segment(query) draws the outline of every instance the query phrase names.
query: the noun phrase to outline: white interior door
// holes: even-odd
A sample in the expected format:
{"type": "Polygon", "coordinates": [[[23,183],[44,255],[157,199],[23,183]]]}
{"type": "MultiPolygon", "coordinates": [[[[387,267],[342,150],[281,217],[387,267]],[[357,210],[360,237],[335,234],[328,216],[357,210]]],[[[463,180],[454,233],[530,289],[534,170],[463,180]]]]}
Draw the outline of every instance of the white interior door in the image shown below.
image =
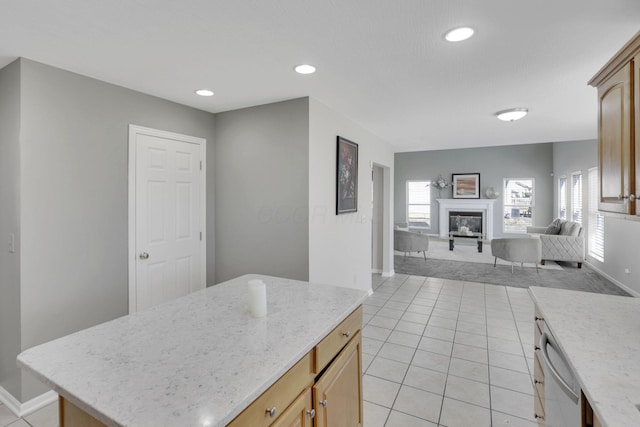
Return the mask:
{"type": "Polygon", "coordinates": [[[130,175],[130,208],[134,209],[130,223],[134,226],[130,231],[130,312],[140,310],[187,294],[205,287],[204,188],[204,140],[135,126],[130,127],[130,167],[136,169],[130,175]]]}

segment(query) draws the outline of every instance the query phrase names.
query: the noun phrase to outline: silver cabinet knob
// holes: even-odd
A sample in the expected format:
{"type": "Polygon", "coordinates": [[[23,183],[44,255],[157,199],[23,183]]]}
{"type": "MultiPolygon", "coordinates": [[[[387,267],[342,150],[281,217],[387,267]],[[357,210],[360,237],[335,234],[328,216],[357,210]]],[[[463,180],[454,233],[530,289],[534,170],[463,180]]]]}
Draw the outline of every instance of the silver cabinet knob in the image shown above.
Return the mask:
{"type": "Polygon", "coordinates": [[[327,407],[327,401],[326,399],[321,401],[320,400],[319,404],[324,407],[327,407]]]}
{"type": "Polygon", "coordinates": [[[149,254],[146,252],[142,252],[139,254],[139,258],[145,260],[149,258],[149,254]]]}
{"type": "Polygon", "coordinates": [[[313,419],[315,416],[315,409],[310,409],[312,410],[307,410],[306,413],[308,415],[313,419]]]}
{"type": "Polygon", "coordinates": [[[636,195],[632,194],[629,195],[629,200],[632,202],[636,201],[637,197],[636,195]]]}
{"type": "Polygon", "coordinates": [[[346,331],[342,333],[343,336],[347,338],[349,338],[351,334],[350,333],[349,331],[346,331]]]}
{"type": "Polygon", "coordinates": [[[274,417],[276,415],[277,409],[275,406],[271,408],[267,408],[265,411],[270,417],[274,417]]]}

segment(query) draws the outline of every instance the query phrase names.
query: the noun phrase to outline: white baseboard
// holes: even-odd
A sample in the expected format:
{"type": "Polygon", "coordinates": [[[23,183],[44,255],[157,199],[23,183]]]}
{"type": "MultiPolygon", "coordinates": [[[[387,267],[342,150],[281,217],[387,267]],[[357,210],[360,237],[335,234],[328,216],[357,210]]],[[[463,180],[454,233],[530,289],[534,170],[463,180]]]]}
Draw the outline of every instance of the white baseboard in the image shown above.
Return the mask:
{"type": "Polygon", "coordinates": [[[626,292],[635,297],[640,297],[640,293],[628,287],[619,281],[609,275],[590,263],[585,261],[585,263],[588,267],[596,272],[626,292]]]}
{"type": "Polygon", "coordinates": [[[49,391],[34,398],[24,403],[19,402],[15,397],[2,387],[0,387],[0,402],[4,404],[8,409],[18,417],[23,417],[32,413],[58,400],[58,394],[53,391],[49,391]]]}
{"type": "Polygon", "coordinates": [[[383,271],[381,274],[382,277],[391,277],[395,275],[395,271],[393,270],[389,270],[391,271],[385,272],[383,271]]]}

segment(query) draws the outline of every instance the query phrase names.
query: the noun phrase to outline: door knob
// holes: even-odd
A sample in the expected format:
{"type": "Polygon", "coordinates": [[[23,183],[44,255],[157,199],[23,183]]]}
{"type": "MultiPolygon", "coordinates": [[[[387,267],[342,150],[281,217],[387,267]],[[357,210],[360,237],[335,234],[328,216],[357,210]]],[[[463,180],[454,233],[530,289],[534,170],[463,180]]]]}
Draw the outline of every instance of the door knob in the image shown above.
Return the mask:
{"type": "Polygon", "coordinates": [[[145,260],[149,258],[149,254],[146,252],[142,252],[139,254],[139,258],[145,260]]]}

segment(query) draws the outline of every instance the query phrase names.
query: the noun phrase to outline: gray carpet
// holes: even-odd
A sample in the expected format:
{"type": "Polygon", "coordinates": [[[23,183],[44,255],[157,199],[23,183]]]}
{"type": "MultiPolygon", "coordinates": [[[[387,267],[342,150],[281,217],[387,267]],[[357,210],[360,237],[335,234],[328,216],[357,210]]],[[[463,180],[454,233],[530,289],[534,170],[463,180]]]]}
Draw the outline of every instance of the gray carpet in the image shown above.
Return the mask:
{"type": "Polygon", "coordinates": [[[395,273],[424,276],[474,282],[487,283],[524,288],[531,286],[549,287],[606,294],[629,296],[626,292],[583,265],[580,270],[574,264],[558,262],[563,271],[528,268],[521,269],[517,264],[512,275],[510,266],[499,265],[494,268],[491,264],[471,263],[434,259],[425,259],[413,257],[395,256],[395,273]]]}

